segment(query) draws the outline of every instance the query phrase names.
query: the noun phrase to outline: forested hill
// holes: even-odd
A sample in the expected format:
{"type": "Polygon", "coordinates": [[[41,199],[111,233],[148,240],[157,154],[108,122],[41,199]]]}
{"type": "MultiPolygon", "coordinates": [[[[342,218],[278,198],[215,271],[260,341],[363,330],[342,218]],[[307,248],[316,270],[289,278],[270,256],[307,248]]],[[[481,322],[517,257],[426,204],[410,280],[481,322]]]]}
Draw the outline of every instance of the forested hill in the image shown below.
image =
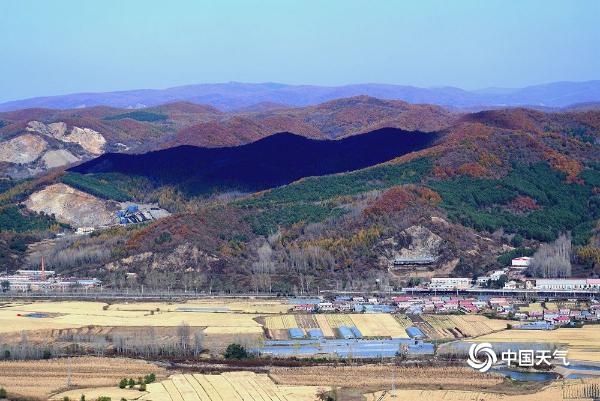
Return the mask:
{"type": "Polygon", "coordinates": [[[196,194],[217,190],[232,190],[255,191],[280,186],[308,176],[318,176],[359,169],[384,162],[405,154],[426,148],[439,138],[439,134],[405,131],[398,129],[387,128],[338,140],[315,140],[288,133],[280,133],[243,146],[219,148],[205,148],[190,146],[181,146],[139,155],[119,154],[107,154],[75,167],[71,171],[82,173],[121,173],[146,177],[158,184],[178,185],[188,193],[196,194]]]}

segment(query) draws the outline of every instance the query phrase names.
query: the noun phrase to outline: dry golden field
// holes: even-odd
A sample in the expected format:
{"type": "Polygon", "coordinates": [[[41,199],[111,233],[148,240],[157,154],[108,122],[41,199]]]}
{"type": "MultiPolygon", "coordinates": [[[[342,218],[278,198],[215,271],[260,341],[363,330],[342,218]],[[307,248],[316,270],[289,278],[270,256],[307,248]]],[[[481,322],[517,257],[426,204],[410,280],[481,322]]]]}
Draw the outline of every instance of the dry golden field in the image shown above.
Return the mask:
{"type": "Polygon", "coordinates": [[[507,325],[506,321],[490,319],[484,316],[478,315],[439,315],[422,315],[423,320],[430,326],[432,330],[425,330],[426,334],[433,339],[452,339],[457,338],[479,336],[501,330],[506,329],[507,325]]]}
{"type": "Polygon", "coordinates": [[[104,387],[111,386],[118,390],[117,385],[122,378],[129,377],[136,379],[150,373],[155,373],[159,379],[166,377],[166,371],[158,366],[139,360],[116,358],[79,357],[67,359],[56,359],[37,361],[0,361],[0,386],[4,387],[10,394],[16,394],[23,397],[31,397],[45,399],[58,392],[66,390],[70,371],[72,388],[97,387],[104,387]]]}
{"type": "Polygon", "coordinates": [[[215,375],[205,374],[177,374],[164,381],[147,385],[147,394],[143,394],[138,400],[167,401],[313,401],[317,399],[318,391],[325,390],[315,386],[285,386],[277,385],[265,374],[258,374],[251,372],[229,372],[215,375]]]}
{"type": "Polygon", "coordinates": [[[563,390],[558,382],[550,385],[542,390],[531,394],[510,395],[497,393],[461,390],[417,390],[399,389],[394,392],[388,391],[382,399],[383,392],[379,392],[368,394],[366,396],[367,401],[395,401],[399,400],[406,401],[502,401],[563,401],[570,400],[587,401],[585,400],[593,401],[589,398],[567,398],[563,396],[563,390]]]}
{"type": "Polygon", "coordinates": [[[563,328],[555,330],[507,330],[478,337],[472,341],[483,342],[521,342],[525,343],[540,342],[565,344],[568,348],[568,359],[600,362],[600,326],[594,325],[589,325],[582,328],[563,328]]]}
{"type": "Polygon", "coordinates": [[[294,385],[313,385],[337,387],[350,387],[373,391],[391,387],[393,382],[400,387],[425,388],[442,385],[446,388],[466,388],[483,389],[495,386],[504,380],[500,375],[483,374],[466,367],[399,367],[392,365],[364,365],[362,366],[312,367],[290,368],[273,368],[270,372],[271,377],[279,384],[294,385]]]}
{"type": "Polygon", "coordinates": [[[568,356],[570,359],[579,360],[600,361],[600,326],[584,326],[586,327],[575,329],[560,329],[548,331],[532,330],[512,330],[486,335],[473,340],[480,342],[484,341],[491,342],[522,342],[526,343],[537,342],[541,342],[565,344],[568,348],[569,352],[568,356]]]}
{"type": "Polygon", "coordinates": [[[351,317],[352,321],[364,337],[380,337],[403,338],[409,338],[405,330],[409,326],[404,326],[401,321],[395,318],[390,314],[353,314],[351,317]]]}
{"type": "MultiPolygon", "coordinates": [[[[183,307],[188,308],[195,307],[193,303],[179,304],[139,304],[109,305],[98,302],[39,302],[23,304],[12,304],[0,308],[0,333],[8,333],[26,330],[61,329],[89,326],[104,326],[173,327],[178,326],[185,322],[193,327],[207,327],[212,334],[220,332],[225,334],[238,333],[242,334],[262,332],[262,326],[253,319],[261,315],[252,313],[230,312],[218,312],[196,311],[190,312],[176,311],[177,307],[183,307]],[[31,318],[24,315],[33,312],[47,313],[49,317],[41,318],[31,318]]],[[[248,305],[254,305],[254,301],[249,301],[248,305]]]]}
{"type": "Polygon", "coordinates": [[[85,388],[66,391],[54,395],[49,398],[49,400],[63,401],[65,397],[75,401],[80,399],[81,395],[85,396],[86,400],[94,401],[101,397],[109,397],[113,400],[118,401],[122,399],[131,400],[136,400],[149,392],[142,392],[135,388],[133,389],[125,388],[127,389],[121,389],[116,386],[111,386],[109,387],[101,387],[85,388]]]}
{"type": "Polygon", "coordinates": [[[292,307],[284,300],[245,299],[243,300],[233,299],[199,299],[197,300],[192,300],[182,303],[149,302],[137,303],[139,302],[130,303],[112,304],[109,309],[120,310],[159,310],[173,312],[181,308],[190,308],[205,309],[206,311],[229,312],[261,314],[274,314],[287,313],[292,307]]]}

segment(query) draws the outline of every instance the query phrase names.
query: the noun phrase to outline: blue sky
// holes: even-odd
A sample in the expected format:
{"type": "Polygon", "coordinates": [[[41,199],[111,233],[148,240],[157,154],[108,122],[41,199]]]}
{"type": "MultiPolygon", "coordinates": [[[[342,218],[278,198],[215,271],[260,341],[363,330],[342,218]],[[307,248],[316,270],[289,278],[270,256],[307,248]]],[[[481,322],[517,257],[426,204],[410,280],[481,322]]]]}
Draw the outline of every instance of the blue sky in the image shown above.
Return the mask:
{"type": "Polygon", "coordinates": [[[488,87],[516,87],[561,80],[583,81],[600,78],[600,1],[506,0],[457,1],[440,0],[398,1],[310,0],[240,1],[232,0],[198,1],[132,1],[0,0],[0,101],[29,97],[91,91],[106,91],[142,88],[161,88],[185,84],[235,81],[299,83],[330,85],[371,82],[404,84],[420,86],[456,86],[468,89],[488,87]]]}

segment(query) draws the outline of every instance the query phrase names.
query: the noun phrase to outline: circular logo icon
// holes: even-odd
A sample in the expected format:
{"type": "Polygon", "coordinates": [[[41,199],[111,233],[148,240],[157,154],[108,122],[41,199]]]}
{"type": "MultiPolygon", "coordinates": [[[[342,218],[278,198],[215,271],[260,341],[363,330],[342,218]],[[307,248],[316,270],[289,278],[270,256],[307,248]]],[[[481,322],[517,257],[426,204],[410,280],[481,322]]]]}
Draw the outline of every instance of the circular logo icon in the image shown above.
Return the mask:
{"type": "Polygon", "coordinates": [[[483,373],[488,371],[497,361],[497,357],[490,343],[481,343],[477,344],[472,344],[469,350],[469,357],[467,363],[473,368],[478,370],[483,373]]]}

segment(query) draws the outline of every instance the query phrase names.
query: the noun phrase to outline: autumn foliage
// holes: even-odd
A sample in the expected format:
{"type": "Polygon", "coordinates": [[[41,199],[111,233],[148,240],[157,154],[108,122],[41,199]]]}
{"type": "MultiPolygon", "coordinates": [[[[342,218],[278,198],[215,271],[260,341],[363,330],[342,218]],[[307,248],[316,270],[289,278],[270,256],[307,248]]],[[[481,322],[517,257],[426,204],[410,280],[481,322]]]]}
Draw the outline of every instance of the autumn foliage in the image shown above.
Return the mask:
{"type": "Polygon", "coordinates": [[[540,209],[540,207],[535,200],[530,197],[526,196],[518,196],[509,203],[509,208],[517,212],[525,213],[531,211],[540,209]]]}
{"type": "Polygon", "coordinates": [[[440,203],[442,199],[438,193],[428,188],[414,185],[395,186],[385,192],[369,207],[365,210],[365,214],[370,214],[374,215],[383,214],[400,211],[410,206],[421,204],[436,204],[440,203]]]}
{"type": "Polygon", "coordinates": [[[544,152],[544,158],[554,169],[565,173],[567,182],[575,182],[577,177],[582,170],[582,166],[580,162],[576,160],[570,158],[552,149],[549,149],[544,152]]]}

